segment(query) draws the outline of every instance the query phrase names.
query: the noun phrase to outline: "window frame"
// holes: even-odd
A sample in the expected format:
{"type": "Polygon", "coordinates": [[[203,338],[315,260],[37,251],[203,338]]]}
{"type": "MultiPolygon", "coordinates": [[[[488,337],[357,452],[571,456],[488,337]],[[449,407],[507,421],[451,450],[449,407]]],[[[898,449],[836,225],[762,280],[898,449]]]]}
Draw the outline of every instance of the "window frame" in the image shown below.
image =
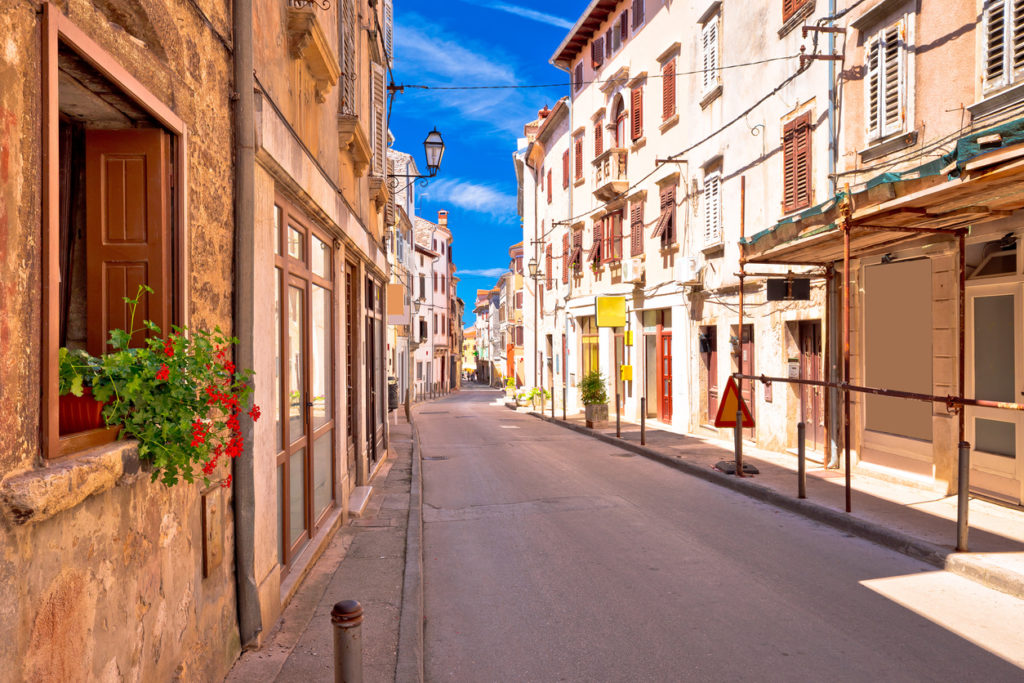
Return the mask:
{"type": "Polygon", "coordinates": [[[185,123],[160,99],[137,79],[111,54],[101,47],[51,3],[43,3],[40,98],[41,110],[41,227],[42,294],[41,299],[41,450],[45,460],[62,456],[59,429],[58,355],[60,330],[60,314],[59,139],[60,122],[59,103],[59,48],[64,46],[100,72],[110,82],[157,121],[170,136],[172,174],[168,195],[175,205],[166,232],[170,242],[170,273],[172,281],[170,320],[179,326],[187,326],[189,318],[188,293],[189,270],[188,265],[188,129],[185,123]]]}
{"type": "Polygon", "coordinates": [[[704,233],[704,248],[714,247],[723,244],[721,198],[721,183],[722,173],[721,168],[706,172],[704,179],[703,203],[704,233]],[[715,189],[713,208],[709,196],[709,185],[713,185],[715,189]]]}
{"type": "MultiPolygon", "coordinates": [[[[982,70],[982,91],[985,96],[997,91],[1024,82],[1024,63],[1020,68],[1014,69],[1013,47],[1014,43],[1013,28],[1013,17],[1014,3],[1019,0],[986,0],[982,7],[982,19],[983,25],[981,53],[979,60],[982,70]],[[990,38],[991,9],[1001,5],[1003,13],[1002,48],[1003,54],[1001,76],[995,80],[989,80],[988,57],[991,43],[990,38]]],[[[1022,50],[1022,62],[1024,62],[1024,50],[1022,50]]]]}
{"type": "Polygon", "coordinates": [[[721,42],[721,13],[716,13],[701,25],[700,45],[701,62],[703,66],[701,86],[701,96],[706,97],[721,85],[721,73],[719,68],[721,56],[720,52],[721,42]],[[710,38],[709,33],[713,34],[710,38]]]}
{"type": "Polygon", "coordinates": [[[911,91],[909,73],[908,29],[909,23],[905,14],[901,19],[874,32],[865,43],[864,65],[865,69],[864,84],[864,106],[865,132],[868,143],[876,142],[890,136],[906,132],[908,127],[909,99],[911,91]],[[896,77],[898,114],[895,121],[888,121],[886,114],[886,100],[889,94],[890,83],[886,79],[889,62],[885,49],[888,45],[887,34],[891,31],[895,31],[897,43],[895,56],[897,73],[896,77]],[[878,86],[873,96],[871,86],[871,80],[874,75],[878,77],[878,86]],[[872,50],[877,47],[877,64],[873,63],[872,50]],[[872,115],[873,101],[877,108],[877,113],[872,115]]]}
{"type": "Polygon", "coordinates": [[[783,155],[783,194],[782,209],[784,215],[809,207],[813,200],[813,128],[810,111],[806,111],[787,122],[783,127],[782,151],[783,155]],[[805,146],[805,164],[802,169],[798,165],[799,146],[805,146]],[[800,176],[802,172],[806,190],[806,196],[802,201],[799,196],[800,176]],[[787,180],[786,169],[791,160],[793,165],[792,187],[787,180]]]}

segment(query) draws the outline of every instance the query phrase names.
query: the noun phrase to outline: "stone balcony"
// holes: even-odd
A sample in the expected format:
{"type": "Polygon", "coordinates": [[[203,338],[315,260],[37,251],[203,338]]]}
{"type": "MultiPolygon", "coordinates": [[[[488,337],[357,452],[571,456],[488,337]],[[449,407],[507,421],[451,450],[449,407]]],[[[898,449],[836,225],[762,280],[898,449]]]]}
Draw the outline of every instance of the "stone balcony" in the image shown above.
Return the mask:
{"type": "Polygon", "coordinates": [[[594,179],[593,192],[596,198],[601,201],[609,201],[625,191],[629,185],[627,177],[627,163],[628,153],[626,149],[620,148],[609,148],[595,158],[593,162],[594,170],[594,179]]]}

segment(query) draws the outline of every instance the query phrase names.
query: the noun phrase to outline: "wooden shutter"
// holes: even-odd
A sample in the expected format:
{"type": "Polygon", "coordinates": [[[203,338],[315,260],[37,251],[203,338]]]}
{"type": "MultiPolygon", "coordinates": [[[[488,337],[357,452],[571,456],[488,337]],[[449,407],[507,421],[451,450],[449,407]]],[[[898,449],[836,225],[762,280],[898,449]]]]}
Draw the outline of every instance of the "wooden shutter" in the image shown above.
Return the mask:
{"type": "Polygon", "coordinates": [[[392,0],[385,0],[383,7],[383,40],[386,59],[389,64],[393,62],[393,7],[392,0]]]}
{"type": "Polygon", "coordinates": [[[876,39],[869,43],[867,50],[867,57],[865,81],[866,82],[865,115],[867,122],[867,131],[869,140],[881,136],[881,91],[882,87],[881,76],[881,48],[880,41],[876,39]]]}
{"type": "Polygon", "coordinates": [[[905,20],[901,21],[883,32],[883,82],[884,86],[882,135],[888,135],[902,131],[905,126],[905,47],[905,20]]]}
{"type": "Polygon", "coordinates": [[[716,173],[705,177],[704,194],[704,236],[705,246],[711,246],[721,242],[720,182],[720,176],[716,173]]]}
{"type": "Polygon", "coordinates": [[[718,16],[709,21],[702,29],[702,45],[703,67],[702,81],[704,93],[709,92],[718,84],[718,37],[717,33],[718,25],[718,16]]]}
{"type": "Polygon", "coordinates": [[[608,259],[618,260],[622,258],[623,222],[623,217],[624,211],[621,209],[609,218],[610,223],[607,228],[611,234],[611,250],[607,257],[608,259]]]}
{"type": "Polygon", "coordinates": [[[631,90],[631,138],[635,141],[641,138],[643,134],[642,119],[642,87],[636,87],[631,90]]]}
{"type": "Polygon", "coordinates": [[[572,239],[573,247],[571,259],[572,263],[577,267],[582,267],[582,261],[583,230],[581,228],[573,231],[572,239]]]}
{"type": "Polygon", "coordinates": [[[349,2],[341,2],[342,18],[342,44],[341,66],[342,70],[341,85],[341,105],[342,113],[354,116],[357,112],[356,96],[358,89],[356,54],[355,3],[349,2]]]}
{"type": "Polygon", "coordinates": [[[603,138],[602,123],[600,120],[594,123],[594,150],[595,158],[601,155],[603,151],[603,138]]]}
{"type": "Polygon", "coordinates": [[[563,234],[562,249],[562,282],[563,284],[568,282],[568,276],[570,268],[570,237],[568,233],[563,234]]]}
{"type": "Polygon", "coordinates": [[[581,61],[575,66],[574,86],[574,90],[578,91],[582,88],[583,84],[583,62],[581,61]]]}
{"type": "Polygon", "coordinates": [[[785,125],[783,133],[783,163],[784,167],[783,212],[788,213],[810,205],[811,197],[811,140],[810,111],[785,125]]]}
{"type": "Polygon", "coordinates": [[[676,106],[675,102],[676,98],[675,89],[675,58],[664,64],[662,71],[663,91],[663,120],[668,120],[675,114],[676,106]]]}
{"type": "Polygon", "coordinates": [[[643,230],[643,200],[638,200],[631,205],[630,218],[631,256],[636,256],[642,254],[644,249],[643,230]]]}
{"type": "Polygon", "coordinates": [[[620,38],[623,45],[624,45],[628,38],[629,32],[629,10],[625,9],[620,16],[619,22],[620,38]]]}
{"type": "Polygon", "coordinates": [[[610,59],[614,52],[614,48],[613,44],[614,40],[614,28],[612,27],[606,32],[604,40],[605,40],[606,57],[610,59]]]}
{"type": "Polygon", "coordinates": [[[547,202],[549,205],[552,201],[552,171],[549,169],[547,173],[547,202]]]}
{"type": "Polygon", "coordinates": [[[989,3],[985,10],[986,41],[985,64],[985,88],[999,87],[1007,83],[1006,63],[1008,26],[1006,21],[1005,0],[999,0],[989,3]]]}
{"type": "Polygon", "coordinates": [[[604,58],[604,41],[603,37],[598,37],[593,40],[592,45],[592,64],[595,69],[599,68],[603,64],[604,58]]]}
{"type": "Polygon", "coordinates": [[[644,0],[633,0],[632,5],[633,18],[632,27],[635,29],[642,25],[644,21],[644,0]]]}
{"type": "Polygon", "coordinates": [[[661,234],[662,244],[670,244],[674,242],[676,237],[675,232],[676,205],[675,204],[675,185],[669,185],[662,188],[660,192],[660,209],[662,216],[663,224],[661,234]]]}
{"type": "Polygon", "coordinates": [[[1024,0],[1012,0],[1012,10],[1013,14],[1012,31],[1012,71],[1015,82],[1019,73],[1024,67],[1024,0]]]}
{"type": "Polygon", "coordinates": [[[603,238],[603,219],[599,219],[594,221],[592,229],[592,246],[587,258],[593,263],[599,263],[601,259],[601,255],[603,238]]]}
{"type": "Polygon", "coordinates": [[[551,244],[548,244],[545,249],[546,286],[547,289],[551,289],[553,281],[553,249],[551,244]]]}
{"type": "Polygon", "coordinates": [[[373,72],[374,129],[373,142],[373,173],[381,178],[384,174],[384,168],[387,140],[386,106],[386,73],[383,65],[373,63],[373,72]]]}
{"type": "Polygon", "coordinates": [[[797,10],[804,6],[810,0],[782,0],[782,21],[785,23],[795,14],[797,10]]]}
{"type": "MultiPolygon", "coordinates": [[[[172,319],[171,233],[169,191],[169,137],[164,131],[153,129],[130,130],[90,130],[86,132],[86,246],[87,350],[94,355],[104,353],[110,329],[130,329],[129,309],[122,297],[136,297],[140,285],[146,284],[154,290],[152,294],[144,294],[136,312],[134,327],[141,328],[143,320],[152,320],[167,335],[172,319]]],[[[140,334],[131,345],[142,345],[144,336],[140,334]]]]}
{"type": "Polygon", "coordinates": [[[575,179],[580,180],[583,176],[583,135],[578,135],[575,139],[575,179]]]}
{"type": "Polygon", "coordinates": [[[568,188],[569,184],[570,166],[570,155],[568,149],[563,152],[562,161],[562,185],[563,189],[568,188]]]}

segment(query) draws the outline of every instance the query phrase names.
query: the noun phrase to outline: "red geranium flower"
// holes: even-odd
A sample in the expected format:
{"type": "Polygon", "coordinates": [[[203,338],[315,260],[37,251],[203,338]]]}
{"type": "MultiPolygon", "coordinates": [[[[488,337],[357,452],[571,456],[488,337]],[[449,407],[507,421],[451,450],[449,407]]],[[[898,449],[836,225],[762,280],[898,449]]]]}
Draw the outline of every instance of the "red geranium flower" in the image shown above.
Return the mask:
{"type": "Polygon", "coordinates": [[[167,380],[169,377],[169,368],[165,363],[161,365],[160,370],[156,373],[155,378],[157,380],[167,380]]]}

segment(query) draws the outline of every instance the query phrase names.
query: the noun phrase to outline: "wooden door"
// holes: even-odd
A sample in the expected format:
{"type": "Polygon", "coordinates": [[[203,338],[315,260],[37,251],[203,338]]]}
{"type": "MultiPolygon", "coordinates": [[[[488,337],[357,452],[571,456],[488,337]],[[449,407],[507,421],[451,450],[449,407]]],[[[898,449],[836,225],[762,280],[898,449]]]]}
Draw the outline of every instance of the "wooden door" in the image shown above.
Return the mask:
{"type": "Polygon", "coordinates": [[[704,360],[706,373],[707,408],[706,423],[713,424],[717,415],[719,404],[718,363],[717,353],[718,345],[716,327],[705,327],[702,355],[704,360]]]}
{"type": "MultiPolygon", "coordinates": [[[[808,449],[819,451],[823,450],[825,434],[824,421],[824,389],[818,386],[800,385],[800,419],[806,426],[806,445],[808,449]]],[[[821,321],[804,321],[799,323],[800,367],[800,378],[820,381],[822,377],[821,336],[821,321]]]]}
{"type": "Polygon", "coordinates": [[[345,300],[346,367],[347,461],[348,472],[354,477],[356,470],[356,458],[358,438],[357,405],[358,407],[357,382],[358,352],[359,348],[358,331],[358,307],[357,266],[349,261],[345,267],[345,300]]]}
{"type": "Polygon", "coordinates": [[[671,423],[672,419],[672,352],[671,347],[672,335],[671,331],[665,331],[660,324],[658,330],[658,358],[659,420],[666,423],[671,423]]]}

